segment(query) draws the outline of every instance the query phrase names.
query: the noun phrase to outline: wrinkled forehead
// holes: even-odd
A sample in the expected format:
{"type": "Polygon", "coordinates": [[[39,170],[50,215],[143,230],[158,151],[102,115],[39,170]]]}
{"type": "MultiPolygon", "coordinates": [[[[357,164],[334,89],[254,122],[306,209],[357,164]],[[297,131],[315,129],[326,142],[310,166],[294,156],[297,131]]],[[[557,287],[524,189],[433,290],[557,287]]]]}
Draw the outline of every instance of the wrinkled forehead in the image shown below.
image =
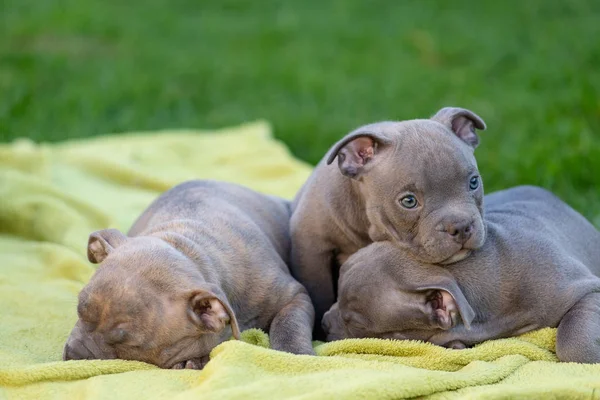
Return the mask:
{"type": "Polygon", "coordinates": [[[365,263],[364,270],[359,274],[355,274],[349,279],[345,280],[343,285],[339,291],[339,303],[341,308],[355,312],[364,314],[368,316],[372,310],[381,309],[385,304],[389,302],[391,294],[395,293],[398,289],[397,283],[390,279],[375,268],[370,268],[365,263]]]}
{"type": "Polygon", "coordinates": [[[423,263],[410,257],[406,251],[389,242],[381,242],[375,242],[359,250],[350,256],[343,266],[344,270],[341,279],[343,286],[340,290],[356,291],[365,286],[365,282],[369,282],[372,285],[381,290],[398,290],[406,287],[407,282],[409,289],[415,280],[415,276],[423,275],[423,263]]]}
{"type": "Polygon", "coordinates": [[[138,319],[152,312],[157,312],[157,308],[161,307],[160,299],[156,292],[148,285],[141,281],[139,276],[133,275],[117,275],[105,276],[101,274],[94,277],[79,294],[78,315],[87,322],[100,324],[113,319],[127,319],[134,316],[138,319]]]}
{"type": "Polygon", "coordinates": [[[164,294],[188,286],[190,281],[189,266],[191,261],[179,252],[159,239],[146,237],[131,239],[125,244],[111,252],[98,268],[90,283],[98,286],[98,290],[110,290],[115,286],[134,290],[138,287],[147,288],[164,294]]]}
{"type": "Polygon", "coordinates": [[[413,121],[408,121],[398,128],[399,132],[394,151],[390,153],[387,163],[394,163],[393,169],[398,175],[403,176],[406,180],[417,182],[424,185],[431,186],[471,174],[477,170],[477,166],[473,150],[440,124],[432,121],[423,120],[417,123],[413,121]]]}

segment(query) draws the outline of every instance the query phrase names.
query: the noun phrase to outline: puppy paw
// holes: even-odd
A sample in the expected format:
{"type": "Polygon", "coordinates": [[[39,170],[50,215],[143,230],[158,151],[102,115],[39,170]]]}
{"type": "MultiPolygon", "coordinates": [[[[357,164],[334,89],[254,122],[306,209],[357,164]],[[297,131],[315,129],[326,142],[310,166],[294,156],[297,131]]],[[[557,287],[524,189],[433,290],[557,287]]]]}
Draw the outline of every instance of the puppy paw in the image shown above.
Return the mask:
{"type": "Polygon", "coordinates": [[[463,342],[456,340],[445,344],[444,347],[457,350],[466,349],[467,347],[463,342]]]}
{"type": "Polygon", "coordinates": [[[209,360],[209,356],[204,356],[202,357],[196,358],[185,361],[180,362],[174,365],[171,369],[187,369],[202,370],[208,362],[209,360]]]}

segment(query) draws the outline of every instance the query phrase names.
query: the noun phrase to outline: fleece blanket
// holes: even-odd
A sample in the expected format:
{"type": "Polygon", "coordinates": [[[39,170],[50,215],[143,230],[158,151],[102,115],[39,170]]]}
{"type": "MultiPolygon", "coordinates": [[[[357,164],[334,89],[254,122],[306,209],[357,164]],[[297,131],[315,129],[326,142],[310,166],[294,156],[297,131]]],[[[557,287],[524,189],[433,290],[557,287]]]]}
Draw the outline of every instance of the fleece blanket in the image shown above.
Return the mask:
{"type": "Polygon", "coordinates": [[[554,355],[555,329],[545,329],[516,338],[486,342],[472,349],[450,350],[419,342],[366,339],[314,344],[318,356],[295,356],[268,349],[268,335],[258,330],[245,331],[241,341],[227,341],[213,350],[209,363],[203,371],[161,370],[148,364],[119,360],[61,362],[62,346],[76,320],[77,294],[94,272],[94,267],[85,260],[87,237],[94,230],[110,227],[126,230],[141,211],[160,193],[184,180],[200,178],[219,179],[243,184],[262,192],[291,198],[310,173],[309,166],[293,158],[284,146],[272,138],[268,123],[258,122],[216,132],[176,131],[125,134],[56,144],[35,144],[25,139],[0,146],[0,398],[40,399],[44,398],[135,399],[175,398],[230,399],[299,398],[312,399],[346,398],[350,399],[427,397],[432,398],[600,398],[600,365],[560,364],[554,355]]]}

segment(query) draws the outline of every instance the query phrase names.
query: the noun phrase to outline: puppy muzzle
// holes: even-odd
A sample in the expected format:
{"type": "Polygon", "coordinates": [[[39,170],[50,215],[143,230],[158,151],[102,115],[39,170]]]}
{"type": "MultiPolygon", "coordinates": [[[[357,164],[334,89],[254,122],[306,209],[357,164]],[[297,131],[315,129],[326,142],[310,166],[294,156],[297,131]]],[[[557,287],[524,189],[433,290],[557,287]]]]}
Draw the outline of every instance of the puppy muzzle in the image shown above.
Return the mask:
{"type": "Polygon", "coordinates": [[[93,359],[97,358],[88,350],[79,344],[74,346],[68,343],[64,346],[63,355],[63,360],[65,361],[72,360],[93,359]]]}
{"type": "Polygon", "coordinates": [[[91,340],[86,340],[72,339],[67,341],[63,351],[63,360],[73,360],[112,359],[117,358],[114,350],[105,345],[99,345],[91,340]]]}

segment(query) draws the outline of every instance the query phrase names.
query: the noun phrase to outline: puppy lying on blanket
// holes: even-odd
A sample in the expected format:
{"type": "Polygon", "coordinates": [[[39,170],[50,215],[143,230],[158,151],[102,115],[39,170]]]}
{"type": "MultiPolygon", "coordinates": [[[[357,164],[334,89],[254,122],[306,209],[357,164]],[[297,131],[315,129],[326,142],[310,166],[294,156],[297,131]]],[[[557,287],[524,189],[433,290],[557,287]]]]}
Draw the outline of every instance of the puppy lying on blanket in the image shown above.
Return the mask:
{"type": "Polygon", "coordinates": [[[387,242],[374,243],[351,256],[342,267],[338,302],[325,315],[322,324],[330,340],[354,337],[373,337],[423,340],[448,347],[462,348],[487,340],[513,336],[544,327],[558,327],[556,351],[560,361],[600,363],[600,233],[582,216],[553,195],[543,189],[524,186],[486,195],[487,242],[467,259],[445,267],[417,262],[404,251],[387,242]]]}
{"type": "Polygon", "coordinates": [[[63,359],[108,359],[115,358],[144,361],[165,368],[203,368],[213,347],[233,336],[238,339],[240,330],[258,328],[269,331],[271,346],[275,349],[298,354],[314,354],[311,342],[314,314],[311,302],[304,288],[290,276],[286,263],[290,251],[289,228],[289,204],[284,200],[259,194],[238,185],[207,181],[191,181],[177,186],[160,196],[137,220],[127,236],[112,228],[90,234],[87,256],[92,263],[102,263],[92,278],[79,295],[78,320],[65,346],[63,359]]]}
{"type": "Polygon", "coordinates": [[[391,240],[421,261],[431,263],[451,263],[467,257],[471,251],[480,247],[485,239],[481,207],[483,192],[473,151],[479,142],[474,129],[486,129],[483,120],[471,111],[459,108],[443,108],[431,118],[396,122],[384,122],[363,126],[350,133],[336,144],[316,168],[293,202],[291,224],[292,248],[291,267],[293,275],[305,285],[313,301],[318,322],[335,301],[335,281],[338,267],[349,256],[372,242],[391,240]],[[330,164],[337,158],[337,166],[330,164]]]}

